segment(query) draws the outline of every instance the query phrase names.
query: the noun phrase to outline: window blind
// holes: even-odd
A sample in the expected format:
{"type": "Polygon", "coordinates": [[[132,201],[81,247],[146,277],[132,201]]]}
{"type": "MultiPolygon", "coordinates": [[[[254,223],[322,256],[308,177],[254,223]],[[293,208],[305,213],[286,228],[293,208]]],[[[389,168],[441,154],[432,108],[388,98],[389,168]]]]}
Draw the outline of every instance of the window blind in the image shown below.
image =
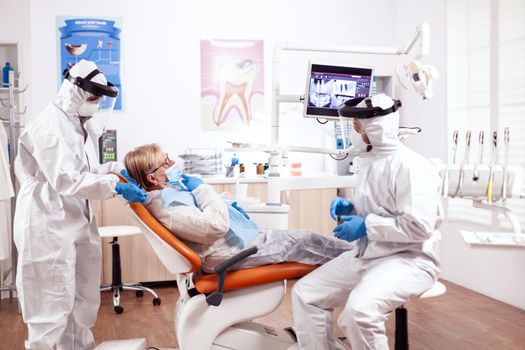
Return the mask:
{"type": "MultiPolygon", "coordinates": [[[[509,164],[525,167],[525,0],[447,0],[447,131],[448,161],[452,162],[452,134],[454,130],[460,130],[456,161],[462,162],[466,130],[472,130],[472,137],[470,159],[477,159],[478,151],[478,134],[480,130],[485,130],[484,163],[489,161],[491,135],[493,130],[497,130],[499,143],[497,158],[502,163],[504,159],[503,132],[505,127],[510,127],[510,141],[509,164]]],[[[472,202],[463,200],[449,200],[449,219],[468,220],[484,223],[499,223],[506,227],[510,227],[501,215],[492,217],[491,212],[472,209],[472,202]]],[[[520,219],[525,229],[525,200],[509,200],[509,205],[520,219]]]]}

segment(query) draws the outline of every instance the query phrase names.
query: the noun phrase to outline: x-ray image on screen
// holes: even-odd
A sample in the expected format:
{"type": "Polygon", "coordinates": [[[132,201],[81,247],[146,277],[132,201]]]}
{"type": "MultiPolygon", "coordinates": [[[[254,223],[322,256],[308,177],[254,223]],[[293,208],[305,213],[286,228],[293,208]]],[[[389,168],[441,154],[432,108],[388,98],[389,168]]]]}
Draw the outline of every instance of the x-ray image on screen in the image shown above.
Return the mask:
{"type": "Polygon", "coordinates": [[[310,69],[307,86],[305,116],[318,118],[337,117],[337,108],[343,103],[349,99],[360,97],[368,97],[372,78],[372,69],[364,68],[333,66],[311,64],[310,69]]]}

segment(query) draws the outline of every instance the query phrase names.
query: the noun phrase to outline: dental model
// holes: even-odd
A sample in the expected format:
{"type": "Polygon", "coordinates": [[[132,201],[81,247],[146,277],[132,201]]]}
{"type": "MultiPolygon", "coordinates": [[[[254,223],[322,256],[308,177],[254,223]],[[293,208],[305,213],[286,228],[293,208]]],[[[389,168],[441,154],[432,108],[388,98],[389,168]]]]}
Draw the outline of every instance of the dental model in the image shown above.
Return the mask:
{"type": "Polygon", "coordinates": [[[244,124],[249,125],[252,118],[252,114],[250,106],[250,100],[252,93],[253,87],[257,74],[257,69],[253,61],[247,59],[235,64],[231,64],[220,66],[218,73],[218,78],[219,96],[214,110],[213,117],[214,123],[218,126],[224,123],[228,117],[230,109],[236,109],[239,113],[241,119],[244,124]]]}

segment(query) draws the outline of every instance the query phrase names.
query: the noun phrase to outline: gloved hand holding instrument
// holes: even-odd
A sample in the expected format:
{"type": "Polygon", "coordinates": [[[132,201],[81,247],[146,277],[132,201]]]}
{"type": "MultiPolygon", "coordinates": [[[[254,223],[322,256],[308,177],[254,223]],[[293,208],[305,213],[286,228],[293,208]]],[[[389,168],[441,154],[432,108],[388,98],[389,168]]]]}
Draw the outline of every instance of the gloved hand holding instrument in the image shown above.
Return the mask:
{"type": "Polygon", "coordinates": [[[355,215],[349,215],[345,216],[341,216],[341,218],[344,222],[334,228],[333,232],[335,237],[351,242],[365,236],[367,232],[365,222],[365,218],[361,216],[355,215]]]}
{"type": "Polygon", "coordinates": [[[331,202],[330,209],[330,214],[332,218],[332,219],[336,220],[340,219],[338,217],[342,215],[348,215],[353,211],[354,207],[353,203],[346,199],[341,197],[337,197],[331,202]]]}

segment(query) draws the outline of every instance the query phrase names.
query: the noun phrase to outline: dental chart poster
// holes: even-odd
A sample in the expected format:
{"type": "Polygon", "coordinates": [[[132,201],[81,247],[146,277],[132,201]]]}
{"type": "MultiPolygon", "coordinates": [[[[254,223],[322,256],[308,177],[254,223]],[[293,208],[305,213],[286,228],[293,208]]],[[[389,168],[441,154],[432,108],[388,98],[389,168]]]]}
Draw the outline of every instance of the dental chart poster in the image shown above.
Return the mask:
{"type": "Polygon", "coordinates": [[[121,46],[120,37],[122,25],[122,18],[113,18],[109,19],[99,18],[88,18],[56,17],[58,37],[59,65],[60,83],[63,79],[62,73],[66,67],[70,67],[82,59],[93,61],[106,77],[108,81],[114,84],[119,90],[119,94],[115,103],[114,110],[122,110],[121,62],[121,46]]]}
{"type": "Polygon", "coordinates": [[[264,49],[262,40],[213,40],[201,40],[201,126],[203,131],[237,131],[244,130],[249,127],[255,115],[264,111],[264,49]]]}

